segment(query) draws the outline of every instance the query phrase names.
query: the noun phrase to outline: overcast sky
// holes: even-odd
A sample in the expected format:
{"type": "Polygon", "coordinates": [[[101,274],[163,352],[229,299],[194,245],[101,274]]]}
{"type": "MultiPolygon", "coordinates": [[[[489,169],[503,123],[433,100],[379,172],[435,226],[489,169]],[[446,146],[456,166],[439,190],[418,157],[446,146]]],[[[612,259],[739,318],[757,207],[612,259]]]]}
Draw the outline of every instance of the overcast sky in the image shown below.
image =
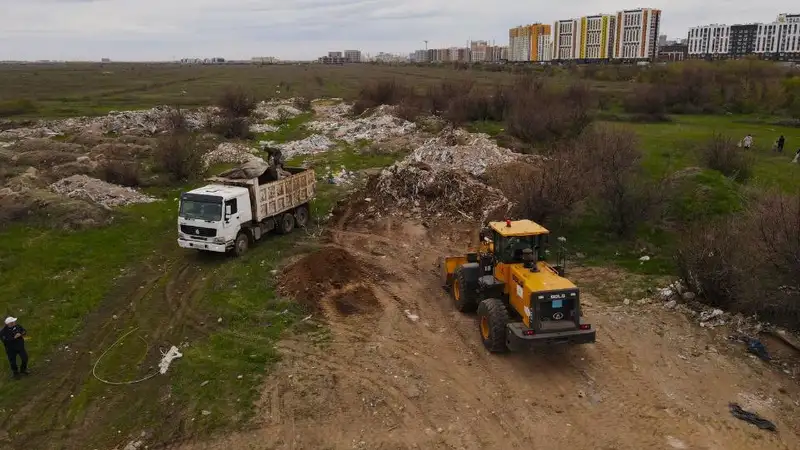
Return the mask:
{"type": "Polygon", "coordinates": [[[552,23],[556,20],[646,6],[662,9],[662,33],[672,37],[684,37],[689,26],[712,23],[770,22],[781,12],[800,13],[800,5],[794,0],[653,0],[648,4],[641,0],[610,0],[589,2],[577,0],[562,0],[540,2],[514,0],[219,0],[0,0],[0,60],[31,60],[42,59],[97,60],[105,56],[117,60],[166,60],[179,58],[220,56],[230,59],[248,59],[253,56],[273,56],[283,59],[313,59],[331,50],[358,49],[371,54],[379,52],[406,53],[425,46],[423,40],[428,39],[430,48],[462,45],[469,39],[484,39],[507,45],[509,27],[535,22],[552,23]]]}

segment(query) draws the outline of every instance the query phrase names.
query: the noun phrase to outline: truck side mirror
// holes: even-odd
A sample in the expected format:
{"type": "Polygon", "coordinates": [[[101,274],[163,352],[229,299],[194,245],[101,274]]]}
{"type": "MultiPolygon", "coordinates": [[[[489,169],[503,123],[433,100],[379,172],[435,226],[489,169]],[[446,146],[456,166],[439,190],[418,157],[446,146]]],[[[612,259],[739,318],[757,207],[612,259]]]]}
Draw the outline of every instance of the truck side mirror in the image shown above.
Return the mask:
{"type": "Polygon", "coordinates": [[[225,208],[225,214],[226,216],[230,216],[231,214],[231,205],[226,205],[225,208]]]}

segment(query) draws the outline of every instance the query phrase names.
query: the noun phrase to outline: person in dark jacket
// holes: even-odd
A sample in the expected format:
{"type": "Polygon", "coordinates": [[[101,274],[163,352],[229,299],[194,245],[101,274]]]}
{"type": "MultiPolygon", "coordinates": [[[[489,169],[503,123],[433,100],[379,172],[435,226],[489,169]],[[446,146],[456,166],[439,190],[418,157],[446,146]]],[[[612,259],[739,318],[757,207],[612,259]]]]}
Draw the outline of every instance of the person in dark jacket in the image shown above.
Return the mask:
{"type": "Polygon", "coordinates": [[[785,143],[785,138],[782,134],[777,141],[777,151],[780,153],[782,153],[784,149],[785,143]]]}
{"type": "Polygon", "coordinates": [[[5,320],[5,326],[0,332],[0,338],[4,345],[14,377],[18,378],[20,374],[28,375],[27,364],[28,366],[28,356],[24,344],[24,336],[27,334],[25,329],[20,325],[16,323],[17,319],[13,317],[7,317],[5,320]],[[21,364],[18,368],[17,361],[18,355],[21,360],[21,364]]]}

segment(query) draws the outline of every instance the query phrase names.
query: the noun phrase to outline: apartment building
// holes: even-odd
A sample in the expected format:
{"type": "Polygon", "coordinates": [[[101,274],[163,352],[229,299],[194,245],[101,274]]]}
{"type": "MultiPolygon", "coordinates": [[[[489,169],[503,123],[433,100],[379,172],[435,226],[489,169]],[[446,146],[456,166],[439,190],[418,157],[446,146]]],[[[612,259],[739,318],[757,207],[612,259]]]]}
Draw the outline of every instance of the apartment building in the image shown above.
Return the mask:
{"type": "Polygon", "coordinates": [[[574,18],[567,20],[561,20],[554,23],[553,30],[553,52],[552,59],[559,61],[573,60],[578,58],[579,54],[578,46],[579,26],[580,22],[574,18]]]}
{"type": "Polygon", "coordinates": [[[525,62],[544,62],[552,59],[552,51],[551,26],[538,23],[515,27],[509,30],[509,45],[508,56],[510,61],[525,62]]]}
{"type": "Polygon", "coordinates": [[[362,58],[361,51],[357,50],[345,50],[344,53],[344,58],[347,62],[354,63],[358,63],[362,61],[362,58]]]}
{"type": "Polygon", "coordinates": [[[775,22],[764,24],[759,24],[756,33],[756,37],[755,54],[767,58],[781,60],[790,60],[795,61],[800,60],[800,14],[780,14],[775,22]]]}
{"type": "Polygon", "coordinates": [[[731,58],[740,58],[755,53],[758,31],[758,24],[745,24],[743,25],[733,25],[730,27],[729,54],[731,58]]]}
{"type": "Polygon", "coordinates": [[[613,59],[629,61],[644,60],[655,60],[658,55],[658,48],[657,41],[660,31],[661,11],[657,9],[644,8],[629,10],[617,12],[616,25],[616,32],[613,59]]]}
{"type": "Polygon", "coordinates": [[[583,61],[609,59],[613,53],[615,38],[615,34],[616,16],[610,15],[595,15],[582,17],[578,22],[577,34],[580,38],[579,41],[577,58],[583,61]]]}
{"type": "Polygon", "coordinates": [[[723,24],[713,24],[690,28],[688,35],[688,54],[690,58],[715,58],[726,57],[729,53],[730,49],[731,27],[723,24]]]}

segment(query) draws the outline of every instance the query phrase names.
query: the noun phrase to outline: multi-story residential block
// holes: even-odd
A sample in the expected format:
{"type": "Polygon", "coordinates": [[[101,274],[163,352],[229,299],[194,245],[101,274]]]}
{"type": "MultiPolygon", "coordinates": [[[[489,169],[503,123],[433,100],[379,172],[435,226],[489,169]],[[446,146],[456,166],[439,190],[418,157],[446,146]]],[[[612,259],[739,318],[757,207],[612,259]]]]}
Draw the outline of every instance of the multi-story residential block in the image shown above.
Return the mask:
{"type": "Polygon", "coordinates": [[[361,51],[357,50],[345,50],[344,53],[344,57],[347,62],[353,63],[357,63],[361,62],[362,58],[361,51]]]}
{"type": "Polygon", "coordinates": [[[731,58],[740,58],[755,53],[758,31],[758,24],[744,24],[742,25],[733,25],[730,27],[729,54],[731,58]]]}
{"type": "Polygon", "coordinates": [[[657,41],[660,30],[661,11],[657,9],[645,8],[617,12],[615,44],[612,58],[619,60],[653,60],[657,58],[658,50],[657,41]]]}
{"type": "Polygon", "coordinates": [[[471,62],[482,62],[487,61],[489,45],[487,41],[470,41],[470,58],[471,62]]]}
{"type": "Polygon", "coordinates": [[[576,59],[579,57],[578,46],[579,27],[580,21],[573,19],[563,20],[555,22],[553,29],[553,51],[552,60],[562,61],[576,59]]]}
{"type": "Polygon", "coordinates": [[[660,61],[666,61],[673,62],[682,61],[686,59],[688,55],[688,45],[684,43],[667,42],[668,45],[660,46],[659,49],[658,57],[660,61]]]}
{"type": "Polygon", "coordinates": [[[578,23],[578,35],[580,35],[577,55],[577,59],[584,60],[596,60],[609,59],[613,53],[615,33],[616,16],[610,15],[595,15],[582,17],[578,23]]]}
{"type": "Polygon", "coordinates": [[[537,23],[533,24],[516,27],[509,30],[509,60],[522,62],[525,61],[543,62],[552,59],[552,42],[550,37],[551,29],[550,25],[537,23]]]}
{"type": "Polygon", "coordinates": [[[338,51],[330,51],[332,52],[328,52],[328,57],[331,58],[343,58],[343,56],[342,52],[338,51]]]}
{"type": "Polygon", "coordinates": [[[755,53],[763,57],[768,58],[782,60],[800,60],[800,14],[780,14],[775,22],[764,24],[758,24],[755,53]]]}
{"type": "Polygon", "coordinates": [[[711,24],[713,25],[698,26],[690,29],[688,35],[688,56],[694,58],[715,58],[726,57],[729,53],[731,30],[731,26],[720,24],[711,24]]]}

